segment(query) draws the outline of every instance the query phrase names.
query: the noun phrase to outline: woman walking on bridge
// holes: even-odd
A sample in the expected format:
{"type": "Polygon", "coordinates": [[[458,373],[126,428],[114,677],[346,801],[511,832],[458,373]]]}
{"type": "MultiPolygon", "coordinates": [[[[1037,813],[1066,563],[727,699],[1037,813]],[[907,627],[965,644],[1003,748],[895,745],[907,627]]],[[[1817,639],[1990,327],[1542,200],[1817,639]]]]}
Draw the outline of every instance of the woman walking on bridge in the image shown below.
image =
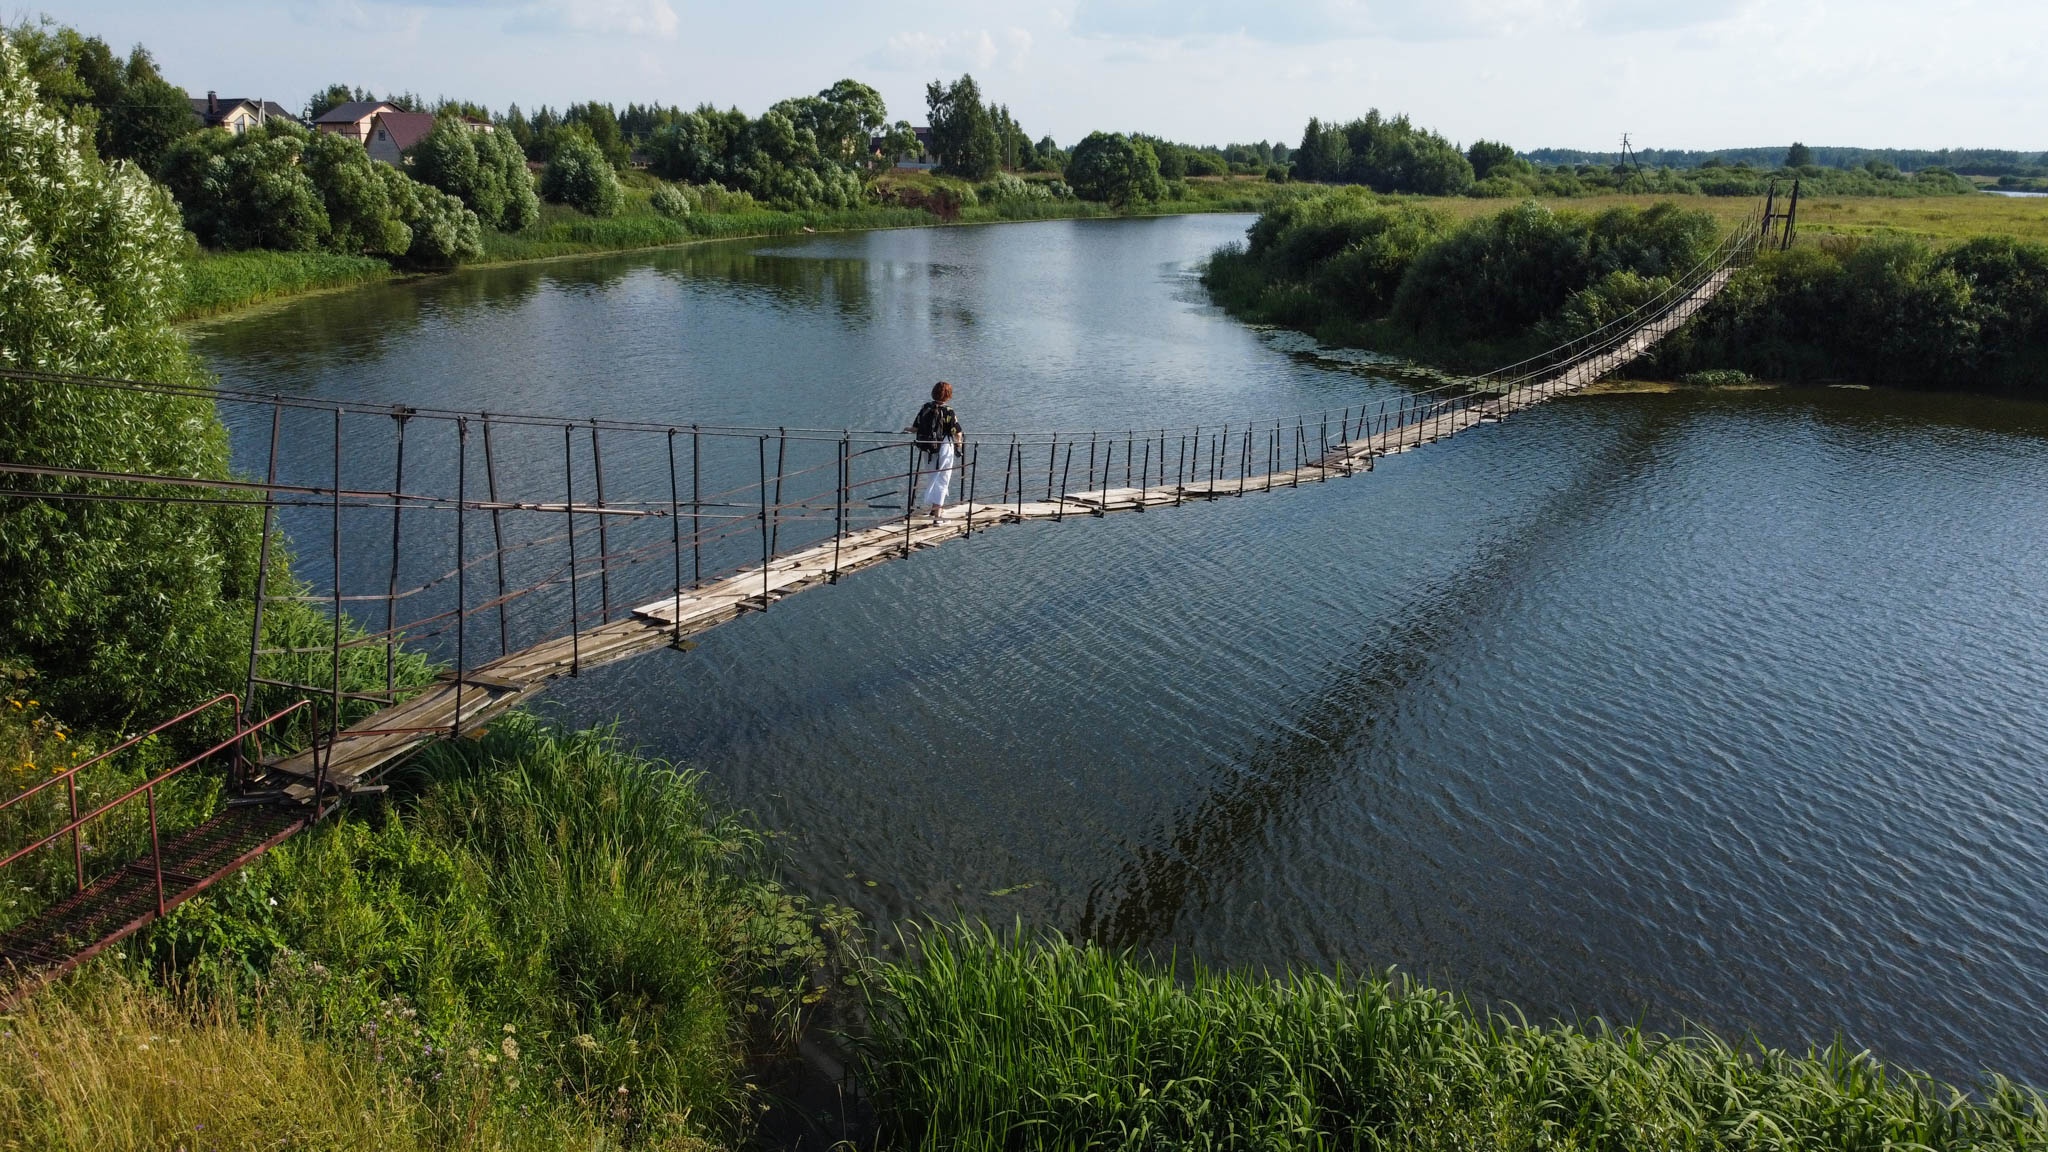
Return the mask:
{"type": "Polygon", "coordinates": [[[931,516],[936,520],[945,502],[954,469],[964,446],[964,433],[955,413],[948,403],[953,396],[953,387],[942,380],[933,386],[930,399],[919,411],[908,431],[914,435],[917,445],[931,462],[932,471],[923,491],[923,502],[929,506],[931,516]]]}

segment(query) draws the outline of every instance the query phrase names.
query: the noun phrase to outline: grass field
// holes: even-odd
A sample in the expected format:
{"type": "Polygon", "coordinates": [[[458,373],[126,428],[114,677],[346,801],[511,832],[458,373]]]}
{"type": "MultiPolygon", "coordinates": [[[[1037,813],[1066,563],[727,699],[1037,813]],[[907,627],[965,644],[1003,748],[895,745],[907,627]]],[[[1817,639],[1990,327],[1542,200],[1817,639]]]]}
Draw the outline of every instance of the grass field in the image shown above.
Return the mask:
{"type": "MultiPolygon", "coordinates": [[[[1914,235],[1942,245],[1993,234],[2048,242],[2048,199],[2012,198],[1987,195],[1976,196],[1913,198],[1816,198],[1800,202],[1797,226],[1802,235],[1825,233],[1861,236],[1887,234],[1914,235]]],[[[1643,196],[1615,195],[1546,201],[1553,209],[1592,212],[1617,205],[1644,206],[1667,201],[1712,214],[1728,223],[1741,219],[1756,209],[1756,201],[1745,198],[1697,196],[1643,196]]],[[[1438,198],[1427,202],[1460,220],[1495,214],[1509,203],[1498,199],[1438,198]]]]}

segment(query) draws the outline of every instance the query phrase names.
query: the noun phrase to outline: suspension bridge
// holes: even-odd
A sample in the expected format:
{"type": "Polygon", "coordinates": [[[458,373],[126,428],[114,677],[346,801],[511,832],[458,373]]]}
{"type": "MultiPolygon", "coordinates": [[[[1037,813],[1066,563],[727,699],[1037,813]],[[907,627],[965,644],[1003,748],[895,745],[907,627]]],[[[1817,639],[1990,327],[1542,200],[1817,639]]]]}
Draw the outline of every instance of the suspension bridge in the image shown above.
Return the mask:
{"type": "Polygon", "coordinates": [[[433,742],[473,733],[562,677],[669,646],[813,587],[979,533],[1027,523],[1168,511],[1191,502],[1279,493],[1373,471],[1375,464],[1579,391],[1637,359],[1704,309],[1758,250],[1791,243],[1792,216],[1772,200],[1636,308],[1546,353],[1488,373],[1337,411],[1176,429],[978,434],[967,438],[952,481],[958,501],[931,517],[915,501],[927,458],[902,432],[682,425],[359,405],[33,372],[0,372],[14,387],[115,389],[206,398],[265,469],[262,478],[227,480],[0,461],[0,500],[120,500],[228,506],[261,518],[262,534],[245,684],[2,802],[0,808],[41,804],[58,827],[0,857],[0,873],[41,851],[71,848],[72,893],[0,936],[0,1007],[94,955],[361,795],[406,756],[433,742]],[[81,812],[80,774],[153,735],[209,722],[221,740],[113,798],[81,812]],[[232,795],[213,818],[167,839],[158,833],[157,791],[178,774],[207,763],[223,765],[232,795]],[[121,806],[148,807],[149,856],[88,876],[84,836],[121,806]],[[328,633],[318,646],[280,642],[275,616],[288,605],[325,616],[328,633]],[[443,666],[430,681],[409,672],[421,651],[443,666]],[[280,539],[294,542],[296,571],[286,566],[280,539]]]}

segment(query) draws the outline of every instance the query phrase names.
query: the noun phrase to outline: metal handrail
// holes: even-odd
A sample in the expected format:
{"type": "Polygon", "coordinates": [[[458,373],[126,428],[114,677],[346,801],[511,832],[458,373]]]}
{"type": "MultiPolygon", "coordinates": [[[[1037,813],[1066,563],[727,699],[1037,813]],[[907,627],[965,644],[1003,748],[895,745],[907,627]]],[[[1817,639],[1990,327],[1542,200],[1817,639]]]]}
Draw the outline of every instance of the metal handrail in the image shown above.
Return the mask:
{"type": "MultiPolygon", "coordinates": [[[[84,890],[82,863],[79,846],[79,829],[138,795],[146,795],[150,823],[151,853],[159,916],[165,912],[162,856],[157,817],[155,795],[157,787],[174,776],[253,735],[259,738],[261,730],[298,711],[313,707],[315,702],[308,699],[299,701],[253,724],[240,725],[232,736],[151,778],[84,815],[77,815],[74,789],[71,822],[0,860],[0,869],[5,869],[33,852],[69,835],[73,839],[79,890],[84,890]]],[[[224,694],[135,738],[68,773],[73,778],[77,771],[172,725],[190,717],[226,699],[236,699],[239,716],[239,698],[231,694],[224,694]]],[[[58,778],[7,801],[3,808],[54,783],[58,778]]]]}
{"type": "MultiPolygon", "coordinates": [[[[75,874],[78,891],[84,889],[82,847],[77,829],[79,820],[76,778],[79,773],[89,768],[225,701],[234,702],[234,713],[238,720],[242,713],[240,697],[234,693],[223,693],[141,733],[12,797],[0,802],[0,812],[35,796],[59,783],[66,785],[73,824],[70,829],[73,841],[75,874]]],[[[45,840],[25,850],[30,851],[49,841],[45,840]]],[[[12,862],[15,857],[9,857],[0,867],[12,862]]]]}

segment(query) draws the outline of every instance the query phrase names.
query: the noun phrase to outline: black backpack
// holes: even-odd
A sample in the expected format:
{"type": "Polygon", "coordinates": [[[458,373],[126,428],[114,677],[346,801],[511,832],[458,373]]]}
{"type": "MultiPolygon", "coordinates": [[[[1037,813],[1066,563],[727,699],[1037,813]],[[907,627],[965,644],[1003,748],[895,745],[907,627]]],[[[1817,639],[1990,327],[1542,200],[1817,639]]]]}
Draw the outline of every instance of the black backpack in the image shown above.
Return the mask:
{"type": "Polygon", "coordinates": [[[943,436],[944,422],[944,408],[938,401],[929,401],[919,411],[912,425],[912,432],[918,447],[930,456],[938,456],[943,436]]]}

